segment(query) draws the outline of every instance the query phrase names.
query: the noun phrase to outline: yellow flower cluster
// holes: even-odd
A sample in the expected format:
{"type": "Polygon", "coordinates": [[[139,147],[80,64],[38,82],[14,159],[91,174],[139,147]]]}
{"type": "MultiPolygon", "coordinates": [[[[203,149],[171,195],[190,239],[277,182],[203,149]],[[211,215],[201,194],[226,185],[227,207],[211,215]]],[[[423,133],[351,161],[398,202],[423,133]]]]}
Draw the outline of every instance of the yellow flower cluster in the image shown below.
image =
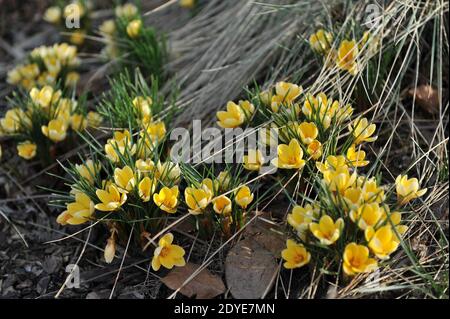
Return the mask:
{"type": "Polygon", "coordinates": [[[88,31],[87,28],[90,24],[90,12],[92,8],[92,3],[89,1],[85,1],[75,0],[64,6],[52,6],[48,8],[45,12],[43,17],[45,21],[60,27],[66,32],[70,32],[69,41],[71,43],[78,46],[82,45],[84,42],[88,31]],[[65,27],[65,20],[74,21],[76,18],[80,23],[80,27],[75,29],[69,29],[65,27]]]}
{"type": "MultiPolygon", "coordinates": [[[[25,141],[18,144],[17,148],[19,156],[28,160],[34,158],[37,152],[39,138],[35,134],[34,128],[39,129],[45,137],[56,143],[62,141],[66,138],[69,128],[75,131],[81,131],[90,126],[96,125],[101,119],[97,113],[91,111],[87,116],[83,115],[78,105],[77,101],[63,97],[61,90],[55,90],[51,86],[47,85],[40,89],[33,87],[30,91],[27,105],[24,107],[16,107],[8,110],[3,118],[0,118],[0,133],[10,135],[20,135],[28,137],[25,141]]],[[[41,152],[49,151],[41,149],[41,152]]]]}
{"type": "MultiPolygon", "coordinates": [[[[325,246],[336,245],[337,241],[341,242],[340,247],[345,247],[342,256],[343,270],[349,276],[372,271],[378,268],[377,259],[386,260],[399,246],[401,242],[401,237],[407,230],[407,226],[401,224],[401,214],[398,210],[392,212],[385,191],[386,187],[379,186],[375,179],[356,174],[354,160],[340,154],[339,156],[328,156],[324,163],[315,163],[322,175],[322,185],[326,191],[320,193],[318,200],[304,206],[295,206],[287,219],[288,223],[296,232],[303,244],[289,243],[283,255],[286,268],[295,268],[305,265],[299,261],[309,260],[307,249],[302,245],[316,245],[325,246]],[[348,238],[354,238],[354,234],[361,234],[359,238],[360,244],[353,240],[347,242],[348,238]]],[[[398,203],[402,205],[415,198],[422,196],[427,190],[420,190],[417,178],[409,179],[405,176],[399,176],[396,180],[398,203]]]]}
{"type": "Polygon", "coordinates": [[[55,86],[58,81],[69,87],[75,86],[80,77],[76,69],[80,63],[77,53],[77,47],[62,43],[51,46],[43,46],[36,48],[30,53],[27,63],[17,66],[8,72],[7,79],[8,83],[15,85],[19,85],[29,90],[36,86],[43,86],[48,85],[55,86]]]}
{"type": "Polygon", "coordinates": [[[228,102],[226,107],[226,111],[220,111],[216,113],[218,120],[217,125],[223,128],[233,128],[240,127],[244,122],[249,120],[253,114],[255,110],[254,105],[248,101],[239,101],[239,104],[234,103],[233,101],[228,102]]]}
{"type": "Polygon", "coordinates": [[[119,48],[116,42],[116,37],[120,34],[119,30],[122,23],[124,26],[125,37],[126,36],[133,40],[139,38],[142,33],[143,27],[143,23],[137,7],[131,3],[126,3],[122,5],[118,5],[115,9],[115,19],[110,19],[106,20],[100,25],[99,30],[100,34],[105,38],[106,46],[103,50],[104,55],[110,58],[116,58],[119,53],[119,48]]]}
{"type": "Polygon", "coordinates": [[[371,34],[367,31],[363,34],[362,38],[358,41],[354,39],[350,40],[344,40],[339,43],[337,51],[333,46],[334,38],[331,33],[320,28],[318,31],[310,36],[309,41],[311,48],[317,53],[325,57],[327,66],[336,66],[340,69],[346,71],[352,75],[357,75],[360,68],[358,61],[361,51],[366,48],[366,43],[368,43],[368,49],[371,53],[375,52],[378,45],[376,38],[370,40],[371,34]]]}

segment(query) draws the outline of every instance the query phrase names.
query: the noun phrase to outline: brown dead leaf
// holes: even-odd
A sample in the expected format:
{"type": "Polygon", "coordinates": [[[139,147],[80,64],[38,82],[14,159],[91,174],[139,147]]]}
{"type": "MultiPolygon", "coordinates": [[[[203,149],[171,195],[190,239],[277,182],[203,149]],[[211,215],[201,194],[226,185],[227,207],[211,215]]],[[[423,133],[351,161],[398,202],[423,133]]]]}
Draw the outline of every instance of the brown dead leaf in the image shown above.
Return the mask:
{"type": "MultiPolygon", "coordinates": [[[[213,274],[208,269],[203,269],[203,270],[179,290],[181,294],[190,297],[196,296],[196,299],[211,299],[225,292],[225,286],[221,278],[213,274]]],[[[188,263],[183,267],[178,267],[173,269],[166,277],[162,278],[162,282],[168,287],[173,290],[180,288],[183,284],[200,266],[192,263],[188,263]]]]}
{"type": "Polygon", "coordinates": [[[237,243],[228,253],[225,263],[225,267],[226,281],[231,293],[235,298],[242,299],[254,299],[263,297],[266,291],[270,289],[274,281],[273,279],[277,270],[278,266],[274,256],[270,251],[266,249],[251,238],[248,238],[237,243]]]}
{"type": "Polygon", "coordinates": [[[433,115],[438,114],[439,110],[439,96],[438,92],[435,88],[430,85],[420,85],[415,89],[413,88],[408,91],[408,95],[415,98],[416,103],[425,111],[433,115]]]}
{"type": "Polygon", "coordinates": [[[281,250],[285,248],[286,238],[284,234],[283,228],[278,224],[278,220],[273,219],[270,215],[270,213],[263,212],[256,220],[247,226],[243,233],[244,238],[252,239],[269,251],[275,256],[273,257],[280,258],[281,250]]]}

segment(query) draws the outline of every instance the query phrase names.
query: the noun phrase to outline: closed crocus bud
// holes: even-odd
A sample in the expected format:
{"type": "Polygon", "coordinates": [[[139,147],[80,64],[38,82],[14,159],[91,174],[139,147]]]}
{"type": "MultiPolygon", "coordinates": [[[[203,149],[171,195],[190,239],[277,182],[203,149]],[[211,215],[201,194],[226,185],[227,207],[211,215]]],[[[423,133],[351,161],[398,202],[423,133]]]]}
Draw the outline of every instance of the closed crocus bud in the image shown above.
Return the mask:
{"type": "Polygon", "coordinates": [[[116,30],[115,20],[110,19],[105,21],[100,25],[99,29],[100,33],[105,36],[113,36],[116,30]]]}
{"type": "Polygon", "coordinates": [[[303,143],[308,144],[312,143],[316,138],[318,135],[318,129],[314,123],[304,122],[298,126],[298,132],[303,143]]]}
{"type": "Polygon", "coordinates": [[[81,30],[79,30],[71,33],[69,41],[73,44],[79,46],[83,44],[85,40],[86,34],[86,32],[81,30]]]}
{"type": "Polygon", "coordinates": [[[307,150],[308,154],[310,155],[312,159],[317,160],[321,157],[322,153],[322,145],[318,140],[314,140],[308,145],[307,150]]]}
{"type": "Polygon", "coordinates": [[[332,34],[322,29],[320,29],[315,33],[310,36],[309,40],[310,44],[315,52],[323,54],[329,51],[333,41],[333,37],[332,34]]]}
{"type": "Polygon", "coordinates": [[[216,180],[218,181],[220,189],[225,190],[227,190],[230,186],[231,180],[231,176],[229,172],[227,171],[221,171],[218,176],[216,180]]]}
{"type": "Polygon", "coordinates": [[[29,141],[25,141],[25,142],[18,144],[17,147],[18,155],[23,158],[27,160],[29,160],[35,157],[37,149],[37,145],[29,141]]]}
{"type": "Polygon", "coordinates": [[[67,86],[76,86],[80,78],[80,74],[77,72],[70,72],[66,75],[65,84],[67,86]]]}
{"type": "Polygon", "coordinates": [[[264,158],[261,151],[259,150],[249,149],[248,151],[248,155],[245,155],[243,159],[244,164],[243,165],[246,170],[255,171],[261,170],[260,169],[264,163],[264,158]]]}
{"type": "Polygon", "coordinates": [[[60,119],[54,119],[56,120],[51,120],[48,125],[49,126],[43,126],[41,127],[42,133],[54,142],[59,142],[65,139],[67,134],[67,126],[65,122],[64,124],[64,121],[60,119]]]}
{"type": "Polygon", "coordinates": [[[337,59],[337,65],[340,69],[348,71],[352,75],[356,75],[358,72],[357,55],[358,57],[358,46],[355,40],[347,41],[349,40],[344,40],[341,44],[338,50],[337,59]]]}
{"type": "Polygon", "coordinates": [[[116,246],[115,239],[112,237],[107,240],[107,244],[105,248],[104,253],[105,262],[109,264],[110,263],[112,262],[115,256],[116,248],[116,246]]]}
{"type": "Polygon", "coordinates": [[[74,131],[81,131],[85,130],[88,124],[87,120],[85,116],[81,114],[73,114],[70,119],[70,123],[71,127],[74,131]]]}
{"type": "Polygon", "coordinates": [[[44,20],[50,23],[55,24],[59,23],[61,19],[62,12],[60,7],[56,6],[52,6],[47,9],[44,14],[44,20]]]}
{"type": "Polygon", "coordinates": [[[271,90],[267,90],[260,93],[259,96],[261,103],[265,105],[265,106],[269,106],[271,103],[272,98],[272,94],[271,90]]]}
{"type": "Polygon", "coordinates": [[[116,7],[115,12],[116,16],[119,18],[130,19],[134,17],[138,13],[138,9],[134,4],[130,3],[127,3],[121,6],[120,5],[116,7]]]}
{"type": "Polygon", "coordinates": [[[182,7],[187,9],[191,9],[195,7],[195,5],[196,1],[194,0],[179,0],[179,5],[182,7]]]}
{"type": "Polygon", "coordinates": [[[142,21],[138,19],[136,19],[128,23],[126,30],[129,37],[135,39],[133,38],[137,38],[140,34],[142,27],[142,21]]]}
{"type": "Polygon", "coordinates": [[[254,196],[249,187],[247,186],[241,186],[235,193],[235,201],[237,205],[244,209],[246,209],[249,204],[253,201],[254,196]]]}

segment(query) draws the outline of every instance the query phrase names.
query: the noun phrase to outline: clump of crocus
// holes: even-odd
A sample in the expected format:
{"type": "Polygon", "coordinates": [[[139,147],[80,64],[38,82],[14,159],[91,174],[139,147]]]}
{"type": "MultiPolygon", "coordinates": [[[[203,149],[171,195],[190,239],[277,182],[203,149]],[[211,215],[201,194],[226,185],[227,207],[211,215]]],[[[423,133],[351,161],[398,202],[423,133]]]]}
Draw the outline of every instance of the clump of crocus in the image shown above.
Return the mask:
{"type": "Polygon", "coordinates": [[[75,86],[79,80],[79,74],[77,71],[80,64],[80,60],[77,55],[77,47],[64,43],[48,46],[41,46],[32,50],[23,63],[17,66],[8,72],[7,79],[8,83],[22,87],[29,90],[36,86],[42,87],[46,85],[54,86],[59,83],[66,87],[71,88],[75,86]]]}
{"type": "Polygon", "coordinates": [[[74,0],[67,3],[61,2],[54,6],[48,7],[43,16],[44,20],[58,27],[63,32],[70,33],[67,37],[69,42],[74,45],[80,46],[84,44],[86,37],[91,31],[91,20],[92,2],[88,0],[74,0]],[[70,28],[70,24],[76,25],[76,28],[70,28]]]}
{"type": "MultiPolygon", "coordinates": [[[[67,139],[69,135],[75,136],[77,132],[81,132],[89,127],[89,123],[86,113],[85,105],[72,98],[67,98],[62,95],[62,91],[55,89],[50,85],[46,85],[41,88],[33,87],[27,95],[22,95],[16,94],[11,101],[16,107],[8,110],[4,116],[0,120],[0,130],[3,134],[11,136],[18,140],[17,151],[19,156],[25,159],[30,160],[39,155],[44,164],[48,164],[48,162],[51,158],[49,153],[52,146],[67,139]]],[[[91,116],[98,113],[91,111],[91,116]]]]}

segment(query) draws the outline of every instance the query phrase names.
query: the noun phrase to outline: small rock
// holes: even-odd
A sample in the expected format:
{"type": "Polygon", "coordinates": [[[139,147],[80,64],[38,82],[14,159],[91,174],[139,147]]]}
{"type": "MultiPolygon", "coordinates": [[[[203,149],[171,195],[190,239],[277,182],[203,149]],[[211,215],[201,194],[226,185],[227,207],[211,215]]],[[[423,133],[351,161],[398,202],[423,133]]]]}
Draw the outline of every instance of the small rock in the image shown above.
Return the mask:
{"type": "Polygon", "coordinates": [[[40,279],[37,285],[36,290],[38,294],[45,294],[47,290],[49,282],[50,282],[50,276],[45,276],[40,279]]]}

